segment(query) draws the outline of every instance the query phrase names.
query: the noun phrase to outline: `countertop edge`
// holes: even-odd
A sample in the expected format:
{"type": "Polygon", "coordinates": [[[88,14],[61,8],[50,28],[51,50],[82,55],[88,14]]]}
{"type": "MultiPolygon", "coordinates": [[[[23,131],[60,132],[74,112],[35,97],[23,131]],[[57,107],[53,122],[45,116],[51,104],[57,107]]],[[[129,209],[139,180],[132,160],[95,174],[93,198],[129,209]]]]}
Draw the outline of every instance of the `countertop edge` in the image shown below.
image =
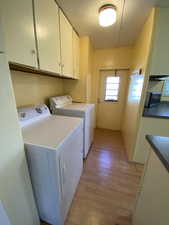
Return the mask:
{"type": "Polygon", "coordinates": [[[165,116],[155,115],[150,115],[152,114],[147,115],[146,113],[143,113],[142,117],[152,118],[165,119],[169,119],[169,116],[165,116]]]}
{"type": "Polygon", "coordinates": [[[154,137],[151,135],[146,135],[146,138],[148,142],[156,154],[159,159],[162,163],[168,172],[169,172],[169,163],[161,152],[160,148],[155,144],[152,138],[154,137]]]}

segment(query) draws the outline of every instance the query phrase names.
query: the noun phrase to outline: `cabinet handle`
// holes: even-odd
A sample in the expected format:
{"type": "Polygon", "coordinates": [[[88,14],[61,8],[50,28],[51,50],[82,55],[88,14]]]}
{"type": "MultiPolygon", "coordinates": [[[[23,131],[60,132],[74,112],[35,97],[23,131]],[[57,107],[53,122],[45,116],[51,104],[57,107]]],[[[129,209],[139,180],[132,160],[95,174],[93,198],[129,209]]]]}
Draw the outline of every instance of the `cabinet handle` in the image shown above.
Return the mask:
{"type": "Polygon", "coordinates": [[[36,52],[33,48],[33,50],[31,50],[31,52],[33,55],[37,53],[36,52]]]}
{"type": "Polygon", "coordinates": [[[35,67],[38,67],[38,59],[39,61],[37,54],[36,55],[36,50],[34,49],[32,49],[31,52],[33,59],[34,59],[35,67]]]}

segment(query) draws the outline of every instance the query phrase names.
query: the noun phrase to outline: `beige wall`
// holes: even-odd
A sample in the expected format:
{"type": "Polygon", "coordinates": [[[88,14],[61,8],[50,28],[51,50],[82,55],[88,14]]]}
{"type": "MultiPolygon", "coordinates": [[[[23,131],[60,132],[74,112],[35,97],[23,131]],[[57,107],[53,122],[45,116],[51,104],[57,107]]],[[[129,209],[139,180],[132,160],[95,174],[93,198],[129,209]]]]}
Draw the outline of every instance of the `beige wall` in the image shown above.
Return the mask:
{"type": "MultiPolygon", "coordinates": [[[[151,42],[153,29],[154,21],[154,10],[152,10],[140,34],[134,46],[133,47],[133,55],[132,60],[131,71],[133,71],[137,70],[141,68],[142,70],[142,74],[145,75],[148,61],[148,59],[150,52],[151,42]]],[[[123,136],[125,144],[129,159],[133,159],[133,153],[136,141],[138,129],[140,118],[140,110],[141,98],[137,101],[135,101],[128,97],[128,99],[126,105],[124,118],[123,125],[123,136]]],[[[145,89],[145,85],[144,88],[142,89],[145,89]]]]}
{"type": "MultiPolygon", "coordinates": [[[[64,90],[64,94],[70,94],[73,98],[74,101],[80,102],[97,103],[98,92],[99,82],[99,73],[100,69],[117,69],[130,68],[131,63],[132,51],[132,47],[116,48],[99,50],[93,49],[92,44],[88,36],[80,37],[80,79],[79,81],[73,80],[64,80],[63,82],[64,90]]],[[[118,129],[120,129],[122,116],[119,116],[118,110],[114,110],[112,117],[117,118],[119,124],[118,129]]],[[[124,105],[125,99],[119,103],[122,108],[124,105]]],[[[127,83],[125,81],[126,87],[127,90],[127,83]]]]}
{"type": "Polygon", "coordinates": [[[115,71],[111,70],[103,70],[99,72],[100,80],[99,91],[100,93],[99,98],[99,102],[97,105],[97,127],[100,128],[108,129],[112,130],[117,131],[121,130],[124,113],[124,109],[128,84],[128,77],[129,71],[127,70],[119,70],[117,72],[116,70],[116,75],[120,77],[120,84],[119,88],[118,101],[116,102],[108,102],[104,101],[105,95],[105,80],[107,76],[112,76],[112,74],[115,74],[115,71]]]}
{"type": "Polygon", "coordinates": [[[142,73],[145,74],[148,62],[149,55],[150,53],[152,37],[154,22],[155,11],[156,10],[152,9],[149,16],[146,21],[142,29],[141,33],[140,33],[136,42],[133,49],[132,69],[132,70],[136,70],[140,68],[142,69],[142,73]]]}
{"type": "MultiPolygon", "coordinates": [[[[167,70],[168,66],[168,62],[166,65],[165,60],[161,60],[157,62],[158,54],[159,53],[162,57],[162,52],[160,52],[165,50],[164,46],[162,44],[162,49],[160,49],[160,48],[162,37],[165,37],[165,44],[168,39],[168,44],[169,42],[169,36],[168,29],[165,34],[165,30],[167,29],[168,23],[167,25],[164,21],[169,21],[169,8],[159,8],[155,9],[155,22],[152,41],[152,47],[150,53],[150,57],[149,57],[147,69],[145,75],[145,86],[142,101],[143,99],[142,103],[144,103],[145,96],[146,92],[146,88],[148,87],[148,82],[151,71],[156,71],[158,75],[159,70],[156,68],[158,67],[162,73],[162,65],[164,65],[166,70],[167,70]],[[165,23],[161,23],[162,20],[165,23]],[[156,45],[160,45],[157,48],[156,45]],[[159,67],[156,65],[159,64],[159,67]],[[160,16],[159,18],[159,14],[160,12],[160,16]],[[160,27],[156,27],[159,26],[160,24],[160,27]],[[160,21],[157,20],[160,19],[160,21]],[[158,39],[158,41],[155,40],[158,39]]],[[[142,115],[140,115],[141,120],[140,118],[139,130],[134,151],[134,161],[140,162],[141,163],[145,163],[145,162],[147,158],[148,147],[146,143],[145,136],[147,134],[161,136],[169,136],[169,120],[167,119],[150,118],[142,117],[142,115]]],[[[141,104],[140,111],[141,112],[143,111],[144,105],[144,104],[141,104]]],[[[165,54],[168,54],[168,51],[166,51],[165,54]]]]}
{"type": "Polygon", "coordinates": [[[92,102],[97,103],[98,94],[99,80],[99,74],[101,69],[119,69],[130,68],[131,64],[132,52],[132,47],[124,47],[120,48],[104,49],[99,49],[94,51],[94,57],[93,55],[94,60],[93,65],[92,84],[92,102]]]}
{"type": "MultiPolygon", "coordinates": [[[[131,63],[132,51],[132,47],[116,48],[99,50],[93,49],[92,44],[88,36],[80,37],[80,77],[79,81],[73,80],[64,80],[63,83],[64,90],[64,94],[70,94],[73,98],[73,100],[78,102],[97,103],[98,94],[99,82],[100,69],[119,69],[130,68],[131,63]]],[[[115,127],[116,131],[121,129],[122,114],[119,111],[119,107],[121,112],[124,107],[125,98],[121,98],[121,102],[115,104],[113,112],[112,117],[117,119],[114,120],[116,124],[114,124],[110,127],[115,127]],[[118,124],[118,126],[115,125],[118,124]]],[[[125,85],[124,89],[127,89],[127,82],[124,81],[125,85]]],[[[111,121],[107,121],[108,125],[111,121]]]]}
{"type": "MultiPolygon", "coordinates": [[[[93,59],[93,70],[92,75],[91,102],[97,104],[98,94],[99,90],[100,70],[113,69],[123,69],[130,68],[132,55],[132,47],[122,47],[122,48],[102,49],[98,49],[94,50],[93,59]]],[[[112,117],[117,119],[116,120],[116,124],[112,124],[112,123],[112,121],[106,121],[106,125],[107,124],[111,123],[111,127],[115,127],[116,131],[121,129],[121,122],[123,114],[119,115],[118,111],[119,105],[120,103],[120,108],[124,106],[125,100],[125,98],[121,98],[123,102],[119,102],[114,104],[114,109],[112,113],[112,117]],[[118,124],[118,126],[115,125],[118,124]]],[[[123,88],[127,90],[127,84],[125,81],[126,87],[123,88]]],[[[103,116],[105,120],[109,118],[109,117],[106,118],[103,114],[103,116]]],[[[98,116],[97,118],[97,125],[98,123],[98,116]]],[[[96,106],[96,113],[97,111],[97,105],[96,106]]]]}
{"type": "Polygon", "coordinates": [[[62,79],[57,78],[53,77],[49,77],[35,74],[26,73],[15,71],[11,71],[11,75],[13,84],[17,107],[33,105],[36,105],[44,103],[48,103],[48,98],[52,96],[58,95],[62,95],[63,93],[63,83],[62,79]]]}

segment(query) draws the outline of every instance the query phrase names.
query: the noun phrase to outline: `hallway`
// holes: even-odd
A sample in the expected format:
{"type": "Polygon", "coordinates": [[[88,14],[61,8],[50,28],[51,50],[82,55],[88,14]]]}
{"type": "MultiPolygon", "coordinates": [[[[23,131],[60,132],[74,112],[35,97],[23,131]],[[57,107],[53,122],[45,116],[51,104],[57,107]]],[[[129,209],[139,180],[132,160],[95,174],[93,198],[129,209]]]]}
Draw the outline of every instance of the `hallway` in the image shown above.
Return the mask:
{"type": "Polygon", "coordinates": [[[134,206],[136,194],[138,189],[143,167],[140,165],[136,165],[132,163],[128,163],[123,144],[121,136],[119,132],[114,132],[109,130],[97,129],[95,133],[95,137],[93,145],[84,166],[84,171],[68,217],[65,225],[113,225],[117,224],[122,225],[131,225],[131,214],[134,206]]]}

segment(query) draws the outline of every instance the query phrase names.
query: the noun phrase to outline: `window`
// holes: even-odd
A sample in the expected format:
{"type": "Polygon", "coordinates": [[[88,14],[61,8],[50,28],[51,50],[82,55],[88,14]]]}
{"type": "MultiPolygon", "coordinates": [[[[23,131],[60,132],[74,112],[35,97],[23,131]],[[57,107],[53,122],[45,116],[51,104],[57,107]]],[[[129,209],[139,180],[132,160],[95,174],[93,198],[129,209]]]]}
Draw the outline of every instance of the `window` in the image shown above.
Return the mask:
{"type": "Polygon", "coordinates": [[[120,78],[119,76],[109,76],[108,78],[107,76],[105,87],[105,96],[104,100],[107,101],[118,101],[119,94],[120,78]]]}
{"type": "Polygon", "coordinates": [[[138,75],[134,75],[131,79],[132,79],[131,84],[132,84],[131,87],[131,94],[130,98],[131,96],[133,100],[136,99],[134,100],[139,100],[141,96],[142,92],[143,85],[143,81],[144,81],[142,76],[138,75]]]}

